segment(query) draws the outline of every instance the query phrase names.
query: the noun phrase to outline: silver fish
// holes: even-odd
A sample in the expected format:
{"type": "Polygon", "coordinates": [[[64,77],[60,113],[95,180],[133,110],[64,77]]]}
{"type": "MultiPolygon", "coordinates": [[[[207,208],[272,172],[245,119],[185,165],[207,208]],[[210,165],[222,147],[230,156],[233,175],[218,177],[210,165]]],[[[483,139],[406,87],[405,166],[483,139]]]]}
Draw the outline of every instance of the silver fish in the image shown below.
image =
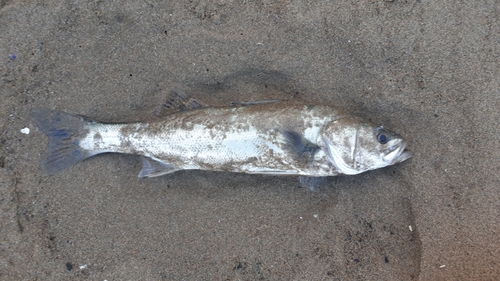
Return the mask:
{"type": "Polygon", "coordinates": [[[294,175],[310,177],[322,177],[342,174],[353,175],[401,162],[411,157],[411,153],[405,150],[407,143],[402,137],[366,120],[325,105],[302,105],[279,102],[258,102],[253,105],[221,108],[205,107],[181,111],[167,115],[154,122],[144,122],[111,124],[98,122],[82,116],[44,109],[34,109],[33,116],[38,126],[49,138],[48,150],[41,166],[47,174],[55,174],[85,159],[98,154],[110,152],[142,155],[143,167],[138,177],[155,177],[181,170],[199,169],[204,170],[277,175],[294,175]]]}

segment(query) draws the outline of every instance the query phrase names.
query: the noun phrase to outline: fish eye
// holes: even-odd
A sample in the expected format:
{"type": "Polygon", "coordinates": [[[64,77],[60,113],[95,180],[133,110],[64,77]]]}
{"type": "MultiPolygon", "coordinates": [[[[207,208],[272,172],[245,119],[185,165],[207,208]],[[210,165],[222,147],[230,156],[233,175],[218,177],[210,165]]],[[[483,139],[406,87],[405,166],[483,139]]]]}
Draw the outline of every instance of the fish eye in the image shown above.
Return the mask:
{"type": "Polygon", "coordinates": [[[377,133],[377,138],[378,142],[382,144],[386,144],[389,140],[389,136],[387,131],[381,128],[380,127],[377,133]]]}

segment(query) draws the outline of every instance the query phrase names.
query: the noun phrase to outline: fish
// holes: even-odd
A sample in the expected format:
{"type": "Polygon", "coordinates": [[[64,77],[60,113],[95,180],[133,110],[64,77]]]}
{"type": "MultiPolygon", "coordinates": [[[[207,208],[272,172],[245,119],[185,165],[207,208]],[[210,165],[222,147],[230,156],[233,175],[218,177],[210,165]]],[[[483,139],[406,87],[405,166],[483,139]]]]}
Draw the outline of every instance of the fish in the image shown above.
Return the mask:
{"type": "MultiPolygon", "coordinates": [[[[143,166],[138,176],[144,178],[161,176],[183,170],[203,170],[257,174],[300,176],[303,185],[313,185],[311,179],[342,175],[354,175],[402,162],[411,157],[411,152],[406,149],[407,141],[399,135],[369,121],[331,106],[283,102],[275,100],[235,103],[226,107],[212,107],[182,95],[177,101],[184,101],[180,109],[148,122],[114,123],[104,123],[82,116],[44,108],[33,109],[32,115],[38,127],[48,138],[48,148],[41,162],[41,169],[48,175],[54,175],[90,157],[104,153],[118,153],[135,154],[141,157],[143,166]]],[[[172,107],[176,103],[174,99],[164,107],[172,107]]]]}

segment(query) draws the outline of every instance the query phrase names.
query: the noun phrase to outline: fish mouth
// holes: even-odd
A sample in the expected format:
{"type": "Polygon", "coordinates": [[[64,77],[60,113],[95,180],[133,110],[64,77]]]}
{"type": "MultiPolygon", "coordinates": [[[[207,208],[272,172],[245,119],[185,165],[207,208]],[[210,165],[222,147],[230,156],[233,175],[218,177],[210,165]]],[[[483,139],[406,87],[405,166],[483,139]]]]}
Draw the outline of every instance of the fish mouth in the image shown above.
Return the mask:
{"type": "Polygon", "coordinates": [[[384,156],[384,160],[389,162],[392,164],[403,162],[412,156],[412,152],[407,150],[406,151],[407,142],[403,140],[397,145],[393,146],[389,149],[387,154],[384,156]]]}

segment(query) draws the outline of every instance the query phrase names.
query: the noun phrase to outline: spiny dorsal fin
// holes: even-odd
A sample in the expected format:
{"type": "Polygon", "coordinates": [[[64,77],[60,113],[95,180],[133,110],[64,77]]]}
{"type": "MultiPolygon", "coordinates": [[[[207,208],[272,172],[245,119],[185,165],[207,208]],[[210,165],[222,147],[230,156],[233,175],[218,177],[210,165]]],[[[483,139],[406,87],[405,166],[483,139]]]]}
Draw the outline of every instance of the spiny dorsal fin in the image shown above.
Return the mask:
{"type": "Polygon", "coordinates": [[[230,106],[248,106],[253,105],[264,104],[273,103],[281,101],[281,100],[272,99],[268,99],[268,100],[249,101],[236,102],[232,102],[231,101],[230,106]]]}

